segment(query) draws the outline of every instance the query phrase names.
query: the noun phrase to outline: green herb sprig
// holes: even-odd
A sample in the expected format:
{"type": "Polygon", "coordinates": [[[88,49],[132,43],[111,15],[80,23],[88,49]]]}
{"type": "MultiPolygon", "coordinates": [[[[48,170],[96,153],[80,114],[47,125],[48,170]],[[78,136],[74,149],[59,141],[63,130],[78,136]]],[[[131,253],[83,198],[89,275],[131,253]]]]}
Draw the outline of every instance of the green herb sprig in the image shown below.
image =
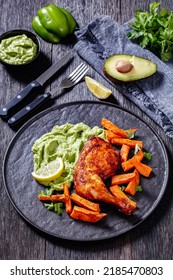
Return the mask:
{"type": "Polygon", "coordinates": [[[60,215],[64,212],[63,211],[64,206],[62,202],[55,203],[51,202],[52,203],[44,203],[44,206],[50,211],[52,211],[58,213],[58,215],[60,215]]]}
{"type": "Polygon", "coordinates": [[[150,51],[154,53],[161,58],[162,61],[169,61],[173,56],[173,12],[168,10],[167,8],[163,8],[159,11],[160,2],[154,2],[149,5],[149,12],[138,9],[136,10],[134,23],[128,23],[133,30],[133,31],[127,33],[128,38],[133,40],[137,40],[137,43],[143,48],[149,49],[150,51]]]}
{"type": "Polygon", "coordinates": [[[142,186],[140,185],[139,184],[136,188],[136,192],[142,192],[142,186]]]}

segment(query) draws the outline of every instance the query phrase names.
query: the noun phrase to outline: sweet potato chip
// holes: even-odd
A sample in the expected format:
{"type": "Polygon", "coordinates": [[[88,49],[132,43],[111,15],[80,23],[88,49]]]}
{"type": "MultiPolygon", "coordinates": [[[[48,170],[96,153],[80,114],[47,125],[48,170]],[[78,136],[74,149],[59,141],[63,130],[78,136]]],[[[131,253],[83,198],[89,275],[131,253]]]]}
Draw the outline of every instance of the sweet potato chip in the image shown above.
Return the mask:
{"type": "Polygon", "coordinates": [[[89,210],[82,207],[74,206],[71,215],[70,213],[70,217],[75,219],[87,222],[89,222],[93,223],[97,222],[103,218],[108,214],[104,213],[101,213],[89,210]]]}
{"type": "Polygon", "coordinates": [[[96,212],[100,212],[100,205],[97,203],[92,202],[82,197],[75,193],[72,193],[71,196],[72,201],[73,201],[80,206],[81,206],[89,210],[91,210],[96,212]]]}

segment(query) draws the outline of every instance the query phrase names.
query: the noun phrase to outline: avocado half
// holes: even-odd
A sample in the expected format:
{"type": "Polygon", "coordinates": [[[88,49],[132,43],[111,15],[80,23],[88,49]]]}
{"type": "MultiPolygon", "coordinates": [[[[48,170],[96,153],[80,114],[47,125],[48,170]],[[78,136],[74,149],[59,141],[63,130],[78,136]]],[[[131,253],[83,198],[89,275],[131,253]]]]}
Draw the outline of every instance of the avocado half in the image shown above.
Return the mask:
{"type": "Polygon", "coordinates": [[[157,71],[157,65],[151,61],[147,59],[137,56],[125,54],[116,54],[118,55],[109,56],[111,57],[107,58],[104,64],[104,74],[111,80],[117,82],[115,81],[124,82],[130,82],[138,80],[143,79],[152,75],[157,71]]]}

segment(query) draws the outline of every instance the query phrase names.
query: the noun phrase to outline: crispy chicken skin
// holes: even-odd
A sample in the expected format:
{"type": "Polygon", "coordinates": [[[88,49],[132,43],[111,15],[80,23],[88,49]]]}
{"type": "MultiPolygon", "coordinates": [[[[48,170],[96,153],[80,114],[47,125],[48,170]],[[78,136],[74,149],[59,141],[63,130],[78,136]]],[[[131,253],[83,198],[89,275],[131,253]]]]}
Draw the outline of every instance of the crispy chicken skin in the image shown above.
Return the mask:
{"type": "Polygon", "coordinates": [[[100,137],[92,136],[87,142],[84,146],[81,152],[78,160],[75,167],[74,176],[74,182],[76,193],[83,197],[87,199],[102,201],[114,205],[121,211],[127,215],[129,215],[135,211],[136,205],[135,203],[130,203],[123,198],[119,198],[111,194],[104,183],[104,180],[115,174],[119,165],[119,155],[117,151],[113,147],[113,146],[100,137]]]}

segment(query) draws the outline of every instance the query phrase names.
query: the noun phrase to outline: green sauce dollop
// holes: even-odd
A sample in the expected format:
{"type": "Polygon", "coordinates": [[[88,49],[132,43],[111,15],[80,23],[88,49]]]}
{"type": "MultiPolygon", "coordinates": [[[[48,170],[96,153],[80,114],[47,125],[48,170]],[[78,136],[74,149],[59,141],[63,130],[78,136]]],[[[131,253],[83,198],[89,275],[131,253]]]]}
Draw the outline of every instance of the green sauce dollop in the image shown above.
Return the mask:
{"type": "Polygon", "coordinates": [[[79,154],[81,150],[86,142],[91,136],[96,135],[105,139],[104,129],[95,126],[91,128],[83,122],[76,124],[72,124],[68,123],[60,126],[57,125],[53,127],[52,131],[43,135],[43,136],[36,140],[32,147],[32,151],[34,154],[34,172],[38,169],[43,165],[47,165],[51,161],[59,157],[63,159],[64,165],[64,170],[60,177],[56,180],[50,182],[40,183],[54,190],[58,191],[63,189],[62,182],[66,182],[70,186],[73,181],[73,175],[76,161],[78,160],[79,154]]]}
{"type": "Polygon", "coordinates": [[[7,39],[3,39],[0,44],[0,60],[1,60],[9,64],[16,65],[18,65],[26,63],[30,61],[36,56],[37,52],[37,46],[33,41],[32,39],[28,37],[24,34],[20,35],[19,35],[8,38],[7,39]]]}

